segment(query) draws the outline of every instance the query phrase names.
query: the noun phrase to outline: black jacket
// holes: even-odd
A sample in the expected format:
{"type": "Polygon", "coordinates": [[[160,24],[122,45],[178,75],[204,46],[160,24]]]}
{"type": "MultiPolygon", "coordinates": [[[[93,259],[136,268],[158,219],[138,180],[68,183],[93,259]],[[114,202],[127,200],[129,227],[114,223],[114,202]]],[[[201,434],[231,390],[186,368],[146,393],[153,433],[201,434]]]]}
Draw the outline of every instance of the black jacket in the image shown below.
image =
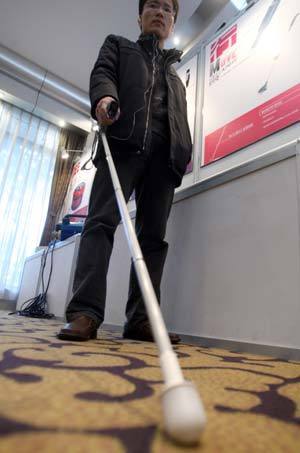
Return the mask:
{"type": "MultiPolygon", "coordinates": [[[[151,144],[151,111],[150,107],[154,77],[153,73],[155,69],[155,57],[158,51],[158,41],[155,35],[141,35],[136,43],[115,35],[108,35],[101,49],[97,60],[91,74],[90,83],[91,113],[96,120],[95,109],[100,99],[106,96],[111,96],[119,102],[121,113],[120,119],[107,129],[107,138],[113,153],[136,153],[142,156],[148,154],[151,144]]],[[[191,158],[192,146],[190,133],[187,118],[187,109],[185,88],[172,65],[180,59],[182,53],[174,49],[163,51],[166,80],[168,88],[168,111],[170,135],[170,165],[176,177],[176,185],[180,185],[183,176],[187,165],[191,158]]],[[[96,157],[94,161],[96,166],[103,146],[100,140],[96,157]]]]}

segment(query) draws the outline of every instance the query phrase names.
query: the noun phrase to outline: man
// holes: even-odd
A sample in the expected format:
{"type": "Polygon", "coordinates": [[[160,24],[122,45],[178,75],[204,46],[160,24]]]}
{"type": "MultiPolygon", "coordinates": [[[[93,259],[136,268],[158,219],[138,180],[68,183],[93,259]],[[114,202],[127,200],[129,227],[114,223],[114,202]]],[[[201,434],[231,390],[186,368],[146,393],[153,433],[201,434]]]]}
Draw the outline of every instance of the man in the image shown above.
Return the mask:
{"type": "MultiPolygon", "coordinates": [[[[191,156],[191,140],[187,119],[185,88],[171,65],[180,60],[181,52],[174,50],[163,50],[165,41],[173,31],[179,10],[178,0],[139,0],[139,25],[142,33],[136,43],[112,34],[106,38],[91,74],[90,89],[92,116],[107,127],[107,135],[126,202],[134,190],[136,194],[136,230],[139,241],[158,300],[160,299],[160,285],[168,247],[164,239],[175,188],[180,185],[184,173],[191,156]],[[109,104],[116,99],[120,107],[116,117],[110,120],[108,113],[109,104]]],[[[97,168],[90,199],[89,212],[82,235],[73,289],[74,293],[66,311],[67,323],[57,335],[64,340],[88,340],[96,337],[97,331],[104,319],[106,291],[106,279],[115,233],[120,217],[110,176],[103,150],[103,144],[99,143],[94,163],[97,168]]],[[[132,266],[126,312],[127,321],[123,333],[124,338],[153,341],[151,329],[135,273],[132,266]]],[[[176,334],[169,334],[172,343],[177,343],[181,340],[176,334]]]]}

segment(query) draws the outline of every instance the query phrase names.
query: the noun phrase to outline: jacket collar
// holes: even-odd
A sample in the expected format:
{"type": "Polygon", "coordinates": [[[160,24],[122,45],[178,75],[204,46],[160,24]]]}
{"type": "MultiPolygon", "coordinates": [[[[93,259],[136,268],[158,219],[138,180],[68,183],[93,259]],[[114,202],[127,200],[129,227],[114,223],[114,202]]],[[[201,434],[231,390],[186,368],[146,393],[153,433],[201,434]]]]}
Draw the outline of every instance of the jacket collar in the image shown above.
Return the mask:
{"type": "Polygon", "coordinates": [[[176,49],[175,48],[166,50],[167,49],[160,49],[158,46],[159,41],[156,35],[154,34],[141,34],[138,39],[137,43],[141,45],[147,52],[151,52],[151,55],[156,48],[163,56],[165,61],[169,66],[169,64],[173,64],[180,61],[182,56],[183,52],[176,49]]]}

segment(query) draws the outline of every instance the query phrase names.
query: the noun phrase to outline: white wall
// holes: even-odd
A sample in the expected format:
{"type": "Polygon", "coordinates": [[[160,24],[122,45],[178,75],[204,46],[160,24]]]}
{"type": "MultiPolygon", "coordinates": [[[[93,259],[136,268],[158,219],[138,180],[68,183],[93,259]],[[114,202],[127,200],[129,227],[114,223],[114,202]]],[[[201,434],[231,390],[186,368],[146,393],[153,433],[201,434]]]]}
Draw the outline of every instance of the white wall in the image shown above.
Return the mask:
{"type": "Polygon", "coordinates": [[[221,338],[300,348],[300,331],[298,327],[300,312],[299,283],[300,279],[298,181],[296,158],[292,158],[240,178],[181,202],[174,206],[168,236],[172,244],[166,271],[164,287],[167,298],[165,309],[167,324],[176,331],[207,337],[221,338]]]}
{"type": "MultiPolygon", "coordinates": [[[[300,296],[299,292],[300,272],[299,172],[297,158],[293,157],[178,202],[172,207],[167,236],[170,246],[162,287],[162,306],[167,326],[171,330],[190,335],[289,347],[300,348],[300,296]]],[[[106,317],[105,322],[119,325],[123,323],[127,292],[130,259],[122,227],[119,227],[116,237],[115,246],[110,267],[106,317]]]]}

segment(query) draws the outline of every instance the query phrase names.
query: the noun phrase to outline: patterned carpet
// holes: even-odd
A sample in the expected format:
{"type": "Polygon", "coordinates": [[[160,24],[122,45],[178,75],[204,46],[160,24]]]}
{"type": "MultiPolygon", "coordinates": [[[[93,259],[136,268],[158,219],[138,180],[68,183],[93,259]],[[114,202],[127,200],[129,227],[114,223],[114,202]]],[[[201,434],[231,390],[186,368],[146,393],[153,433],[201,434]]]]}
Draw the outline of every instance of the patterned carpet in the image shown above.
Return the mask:
{"type": "Polygon", "coordinates": [[[28,453],[37,452],[161,453],[190,452],[217,453],[230,452],[269,452],[300,453],[300,362],[288,361],[184,344],[175,347],[186,378],[193,380],[201,393],[208,416],[208,426],[198,447],[184,448],[172,444],[161,432],[162,416],[159,397],[162,385],[155,344],[148,343],[124,341],[119,334],[100,330],[98,339],[86,343],[64,342],[57,340],[55,335],[61,323],[54,320],[38,320],[2,314],[0,322],[0,451],[5,453],[16,452],[28,453]]]}

